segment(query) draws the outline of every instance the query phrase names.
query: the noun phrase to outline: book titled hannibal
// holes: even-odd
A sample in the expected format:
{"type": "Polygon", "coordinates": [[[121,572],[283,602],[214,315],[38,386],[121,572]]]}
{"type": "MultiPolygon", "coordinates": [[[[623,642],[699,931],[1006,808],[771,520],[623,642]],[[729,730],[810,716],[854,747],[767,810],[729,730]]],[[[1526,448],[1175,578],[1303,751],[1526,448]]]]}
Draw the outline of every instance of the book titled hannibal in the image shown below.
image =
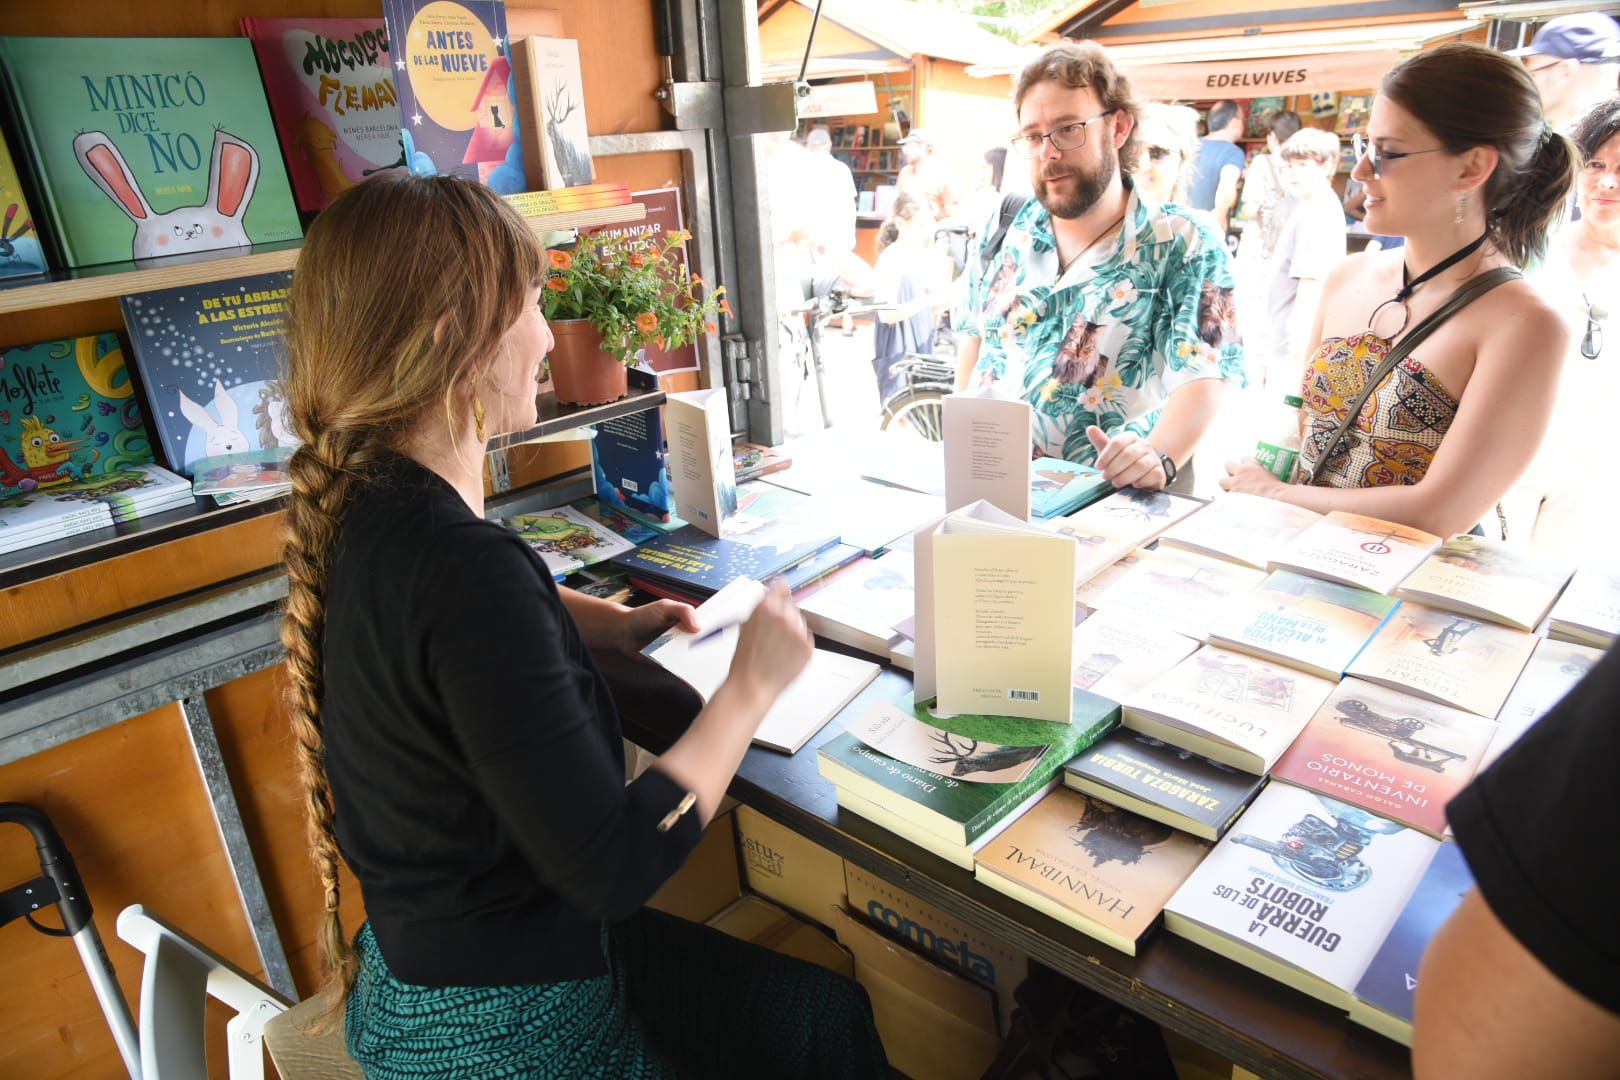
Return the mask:
{"type": "Polygon", "coordinates": [[[153,461],[153,450],[117,334],[106,332],[0,350],[0,497],[49,490],[119,472],[153,461]]]}
{"type": "Polygon", "coordinates": [[[1272,770],[1273,777],[1361,807],[1439,838],[1445,830],[1445,804],[1463,789],[1476,772],[1494,732],[1494,723],[1485,718],[1348,677],[1338,686],[1272,770]]]}
{"type": "Polygon", "coordinates": [[[980,882],[1131,956],[1136,955],[1139,942],[1155,927],[1164,905],[1208,853],[1210,845],[1157,822],[1061,786],[1051,792],[975,853],[975,876],[980,882]]]}
{"type": "Polygon", "coordinates": [[[1171,899],[1165,909],[1165,929],[1341,1009],[1348,1009],[1353,991],[1430,862],[1440,843],[1422,833],[1350,805],[1283,784],[1270,784],[1171,899]]]}
{"type": "Polygon", "coordinates": [[[1536,645],[1536,636],[1475,618],[1406,602],[1348,667],[1345,673],[1490,718],[1498,713],[1536,645]]]}
{"type": "Polygon", "coordinates": [[[1458,534],[1445,542],[1399,586],[1395,596],[1530,632],[1540,624],[1573,572],[1574,567],[1504,543],[1469,534],[1458,534]]]}
{"type": "Polygon", "coordinates": [[[516,193],[527,189],[513,73],[509,55],[504,4],[497,0],[384,0],[383,11],[394,66],[405,164],[414,175],[458,175],[481,181],[500,194],[516,193]]]}
{"type": "Polygon", "coordinates": [[[0,60],[19,141],[12,149],[30,172],[52,262],[74,268],[297,239],[302,232],[250,44],[245,39],[218,37],[162,38],[0,37],[0,60]]]}
{"type": "Polygon", "coordinates": [[[1284,663],[1330,679],[1338,679],[1401,604],[1399,600],[1365,589],[1280,570],[1270,575],[1260,586],[1237,603],[1210,631],[1211,644],[1284,663]]]}
{"type": "Polygon", "coordinates": [[[319,211],[338,195],[374,174],[403,164],[398,98],[387,34],[382,18],[249,18],[242,19],[243,32],[252,41],[298,204],[301,210],[319,211]]]}
{"type": "Polygon", "coordinates": [[[1266,778],[1211,761],[1136,731],[1119,728],[1067,764],[1064,779],[1065,785],[1202,839],[1218,840],[1259,792],[1266,778]]]}
{"type": "Polygon", "coordinates": [[[1475,883],[1461,851],[1454,843],[1442,843],[1397,920],[1356,985],[1349,1007],[1349,1019],[1410,1047],[1419,965],[1430,940],[1456,909],[1475,883]]]}
{"type": "Polygon", "coordinates": [[[1257,775],[1266,772],[1288,747],[1332,691],[1334,684],[1328,679],[1207,645],[1123,703],[1123,725],[1214,760],[1257,775]]]}
{"type": "Polygon", "coordinates": [[[1386,594],[1390,593],[1440,545],[1442,538],[1410,527],[1344,511],[1333,511],[1301,532],[1266,564],[1269,570],[1285,569],[1386,594]]]}

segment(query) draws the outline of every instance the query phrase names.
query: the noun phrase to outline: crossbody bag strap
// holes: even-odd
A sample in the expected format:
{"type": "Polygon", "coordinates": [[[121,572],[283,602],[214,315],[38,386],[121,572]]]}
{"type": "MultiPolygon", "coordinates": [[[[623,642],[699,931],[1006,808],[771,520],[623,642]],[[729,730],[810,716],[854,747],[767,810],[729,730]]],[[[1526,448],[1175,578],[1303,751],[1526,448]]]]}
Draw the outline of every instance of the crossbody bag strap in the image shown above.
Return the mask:
{"type": "Polygon", "coordinates": [[[1485,293],[1508,281],[1518,279],[1522,276],[1516,268],[1501,267],[1476,276],[1458,288],[1440,306],[1393,346],[1354,399],[1341,422],[1312,467],[1303,471],[1300,482],[1308,485],[1314,483],[1323,465],[1333,456],[1368,399],[1396,367],[1451,316],[1485,293]]]}

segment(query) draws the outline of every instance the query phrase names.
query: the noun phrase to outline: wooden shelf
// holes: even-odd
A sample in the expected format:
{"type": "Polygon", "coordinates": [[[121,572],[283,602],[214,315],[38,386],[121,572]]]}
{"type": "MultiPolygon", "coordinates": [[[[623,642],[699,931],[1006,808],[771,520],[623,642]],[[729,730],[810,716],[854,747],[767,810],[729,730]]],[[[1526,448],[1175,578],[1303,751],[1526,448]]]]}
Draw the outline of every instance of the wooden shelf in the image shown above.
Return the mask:
{"type": "MultiPolygon", "coordinates": [[[[0,314],[62,305],[292,269],[302,245],[301,239],[257,246],[247,251],[236,248],[149,260],[138,266],[131,261],[55,272],[47,278],[13,279],[0,285],[0,314]]],[[[644,220],[646,208],[637,202],[620,206],[533,216],[526,219],[537,234],[576,228],[644,220]]]]}
{"type": "MultiPolygon", "coordinates": [[[[0,555],[0,591],[104,560],[283,510],[287,501],[284,496],[258,502],[219,507],[208,498],[198,498],[193,505],[0,555]]],[[[560,406],[550,392],[542,393],[537,400],[538,422],[533,428],[491,440],[490,450],[502,449],[548,435],[650,409],[665,403],[655,375],[631,370],[629,393],[619,401],[597,406],[560,406]]],[[[532,488],[491,498],[489,508],[492,516],[524,512],[590,494],[591,476],[578,477],[571,474],[532,488]]]]}

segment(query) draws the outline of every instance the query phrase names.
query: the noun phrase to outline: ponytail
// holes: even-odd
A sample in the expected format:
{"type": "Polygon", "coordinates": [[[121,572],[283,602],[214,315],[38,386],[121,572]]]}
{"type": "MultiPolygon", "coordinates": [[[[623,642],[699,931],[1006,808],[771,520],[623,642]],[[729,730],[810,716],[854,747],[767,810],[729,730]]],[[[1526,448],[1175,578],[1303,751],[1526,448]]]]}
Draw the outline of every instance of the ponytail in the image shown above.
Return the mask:
{"type": "Polygon", "coordinates": [[[1488,230],[1492,243],[1515,265],[1521,268],[1543,257],[1551,234],[1568,210],[1579,167],[1579,156],[1573,143],[1566,136],[1545,128],[1538,146],[1523,170],[1514,175],[1494,196],[1489,213],[1488,230]]]}

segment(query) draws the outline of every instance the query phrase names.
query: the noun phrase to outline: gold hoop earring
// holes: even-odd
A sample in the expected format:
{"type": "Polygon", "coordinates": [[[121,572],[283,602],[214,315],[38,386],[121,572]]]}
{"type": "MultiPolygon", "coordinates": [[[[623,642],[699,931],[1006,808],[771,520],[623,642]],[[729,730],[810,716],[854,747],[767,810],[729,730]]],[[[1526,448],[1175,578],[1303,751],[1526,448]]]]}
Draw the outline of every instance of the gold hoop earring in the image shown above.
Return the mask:
{"type": "Polygon", "coordinates": [[[475,394],[473,398],[473,408],[476,439],[483,445],[487,440],[485,409],[480,397],[475,394]]]}

